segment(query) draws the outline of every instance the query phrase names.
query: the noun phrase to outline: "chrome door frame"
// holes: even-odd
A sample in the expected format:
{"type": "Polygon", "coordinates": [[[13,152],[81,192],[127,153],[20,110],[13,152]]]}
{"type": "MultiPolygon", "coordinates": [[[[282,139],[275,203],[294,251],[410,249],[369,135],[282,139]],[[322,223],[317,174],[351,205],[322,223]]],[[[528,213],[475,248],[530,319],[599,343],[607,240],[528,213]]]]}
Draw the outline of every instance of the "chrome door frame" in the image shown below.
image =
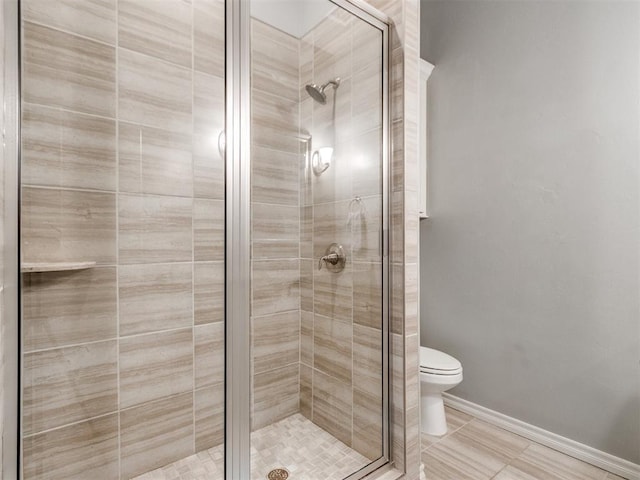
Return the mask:
{"type": "MultiPolygon", "coordinates": [[[[250,244],[250,208],[251,165],[250,160],[251,93],[250,88],[251,67],[250,62],[250,0],[226,0],[226,160],[226,380],[226,435],[225,476],[227,480],[249,480],[251,475],[250,435],[251,431],[250,402],[251,369],[250,364],[250,244]]],[[[390,149],[389,40],[390,18],[362,0],[329,0],[382,32],[382,82],[382,131],[382,222],[380,234],[382,265],[383,316],[382,321],[383,342],[381,352],[383,364],[383,453],[382,457],[346,478],[353,480],[362,478],[390,462],[391,454],[390,428],[389,361],[389,276],[390,268],[389,261],[390,149]]]]}

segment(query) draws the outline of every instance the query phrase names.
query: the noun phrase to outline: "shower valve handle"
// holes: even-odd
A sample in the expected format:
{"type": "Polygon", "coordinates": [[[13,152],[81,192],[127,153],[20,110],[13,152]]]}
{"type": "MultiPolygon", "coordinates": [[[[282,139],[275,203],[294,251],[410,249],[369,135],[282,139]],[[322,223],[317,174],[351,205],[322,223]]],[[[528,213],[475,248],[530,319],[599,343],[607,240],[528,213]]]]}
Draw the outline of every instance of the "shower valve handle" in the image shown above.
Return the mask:
{"type": "Polygon", "coordinates": [[[325,265],[328,271],[335,273],[339,273],[345,268],[346,262],[346,256],[343,247],[336,243],[332,243],[327,249],[324,256],[319,259],[318,266],[318,270],[322,269],[323,264],[325,265]]]}
{"type": "Polygon", "coordinates": [[[328,263],[332,265],[337,265],[340,260],[339,254],[335,253],[331,253],[329,254],[321,257],[319,261],[318,267],[319,271],[322,268],[323,262],[328,263]]]}

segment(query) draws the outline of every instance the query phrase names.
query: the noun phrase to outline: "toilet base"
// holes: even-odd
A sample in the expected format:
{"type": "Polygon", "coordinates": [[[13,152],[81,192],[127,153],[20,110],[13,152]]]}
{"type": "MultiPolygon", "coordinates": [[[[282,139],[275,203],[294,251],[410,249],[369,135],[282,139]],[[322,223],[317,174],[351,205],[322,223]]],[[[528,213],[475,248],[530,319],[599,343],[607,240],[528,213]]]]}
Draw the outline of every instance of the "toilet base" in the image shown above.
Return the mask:
{"type": "Polygon", "coordinates": [[[423,393],[421,396],[421,432],[433,436],[441,436],[446,434],[448,429],[447,425],[443,399],[441,393],[423,393]]]}

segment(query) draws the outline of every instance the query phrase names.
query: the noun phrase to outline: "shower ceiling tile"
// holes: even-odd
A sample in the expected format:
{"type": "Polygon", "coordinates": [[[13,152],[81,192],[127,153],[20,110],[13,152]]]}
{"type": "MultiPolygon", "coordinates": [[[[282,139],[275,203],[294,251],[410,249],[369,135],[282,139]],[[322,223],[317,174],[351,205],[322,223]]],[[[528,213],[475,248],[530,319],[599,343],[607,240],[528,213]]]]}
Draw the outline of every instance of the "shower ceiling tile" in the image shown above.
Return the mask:
{"type": "Polygon", "coordinates": [[[106,43],[115,45],[116,37],[116,8],[117,0],[93,0],[71,1],[30,0],[22,3],[22,15],[24,20],[46,25],[106,43]]]}
{"type": "Polygon", "coordinates": [[[39,25],[24,22],[24,29],[23,96],[25,102],[45,105],[110,117],[115,117],[116,98],[115,49],[107,45],[39,25]]]}
{"type": "Polygon", "coordinates": [[[147,403],[138,407],[122,411],[120,415],[121,478],[130,478],[188,456],[194,453],[193,408],[193,392],[147,403]]]}
{"type": "Polygon", "coordinates": [[[118,40],[119,46],[165,60],[186,67],[191,67],[192,53],[191,49],[192,39],[192,12],[191,3],[183,0],[157,0],[151,1],[129,0],[118,0],[118,40]]]}
{"type": "Polygon", "coordinates": [[[158,59],[124,49],[119,47],[118,56],[118,92],[119,120],[170,130],[175,132],[192,133],[192,71],[158,59]]]}
{"type": "Polygon", "coordinates": [[[118,130],[119,188],[120,192],[142,193],[175,196],[192,197],[193,191],[192,138],[191,134],[180,133],[132,124],[119,122],[118,130]]]}
{"type": "Polygon", "coordinates": [[[117,410],[117,349],[116,340],[30,353],[24,356],[23,385],[23,433],[28,435],[112,412],[117,410]]]}
{"type": "Polygon", "coordinates": [[[116,337],[117,327],[117,280],[115,267],[102,267],[82,271],[34,273],[24,276],[23,287],[23,319],[24,351],[28,351],[109,339],[116,337]]]}
{"type": "Polygon", "coordinates": [[[193,336],[191,328],[121,338],[119,355],[120,407],[125,408],[172,395],[193,390],[193,336]]]}
{"type": "Polygon", "coordinates": [[[115,480],[119,479],[118,444],[118,413],[105,416],[67,426],[40,434],[24,438],[24,478],[41,480],[85,480],[89,478],[104,480],[115,480]]]}
{"type": "Polygon", "coordinates": [[[132,265],[123,265],[118,268],[119,284],[119,300],[120,336],[130,335],[191,326],[193,318],[192,293],[192,263],[177,264],[132,265]]]}
{"type": "Polygon", "coordinates": [[[116,126],[113,120],[24,103],[22,113],[22,184],[115,191],[116,186],[116,126]]]}

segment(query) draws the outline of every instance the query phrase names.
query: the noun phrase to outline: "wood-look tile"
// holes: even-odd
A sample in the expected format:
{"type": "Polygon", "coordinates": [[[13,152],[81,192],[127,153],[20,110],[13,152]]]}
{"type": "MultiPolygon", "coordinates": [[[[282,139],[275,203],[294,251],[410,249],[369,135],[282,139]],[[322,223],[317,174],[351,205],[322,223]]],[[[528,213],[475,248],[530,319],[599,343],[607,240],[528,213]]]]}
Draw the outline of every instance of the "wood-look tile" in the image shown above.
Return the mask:
{"type": "Polygon", "coordinates": [[[383,372],[382,345],[383,341],[381,329],[370,328],[355,324],[353,327],[353,386],[373,398],[381,398],[382,394],[382,378],[383,372]]]}
{"type": "Polygon", "coordinates": [[[224,321],[225,293],[225,267],[224,262],[196,262],[194,265],[194,321],[196,325],[224,321]]]}
{"type": "Polygon", "coordinates": [[[316,262],[312,259],[300,259],[300,307],[302,311],[313,312],[313,286],[314,268],[318,268],[316,262]]]}
{"type": "Polygon", "coordinates": [[[313,258],[313,206],[300,206],[300,258],[313,258]]]}
{"type": "Polygon", "coordinates": [[[352,350],[353,332],[351,322],[326,317],[316,314],[314,318],[313,343],[313,350],[314,368],[334,377],[343,382],[350,383],[352,379],[352,350]]]}
{"type": "MultiPolygon", "coordinates": [[[[449,461],[441,459],[439,456],[435,455],[431,448],[422,452],[421,459],[425,470],[426,478],[430,480],[488,480],[493,477],[485,472],[476,471],[474,466],[470,466],[463,463],[450,463],[449,461]]],[[[493,467],[492,470],[501,467],[493,467]]]]}
{"type": "Polygon", "coordinates": [[[372,461],[382,456],[383,438],[382,425],[383,427],[383,420],[382,397],[379,391],[377,395],[371,395],[354,387],[353,392],[353,440],[352,447],[357,451],[372,461]]]}
{"type": "Polygon", "coordinates": [[[24,356],[23,401],[23,433],[27,435],[87,419],[115,411],[117,407],[117,351],[116,340],[30,353],[24,356]]]}
{"type": "Polygon", "coordinates": [[[501,480],[532,480],[536,479],[555,480],[602,480],[606,477],[607,472],[579,460],[538,444],[532,444],[518,457],[494,478],[501,480]]]}
{"type": "Polygon", "coordinates": [[[116,0],[66,0],[54,2],[47,0],[30,0],[22,4],[21,14],[24,20],[45,25],[113,45],[116,39],[116,0]]]}
{"type": "Polygon", "coordinates": [[[116,134],[115,121],[108,119],[25,103],[22,110],[22,185],[35,185],[115,191],[116,183],[116,134]]]}
{"type": "MultiPolygon", "coordinates": [[[[334,171],[327,170],[315,180],[330,178],[337,186],[332,190],[328,190],[325,196],[315,196],[316,201],[330,201],[332,198],[327,198],[331,191],[337,198],[343,191],[350,187],[352,164],[349,154],[350,141],[353,140],[352,83],[351,78],[342,77],[338,89],[329,88],[325,91],[327,98],[327,103],[323,105],[317,102],[312,102],[313,118],[313,127],[311,131],[313,135],[313,147],[332,146],[337,149],[334,151],[335,161],[330,168],[334,171]],[[335,112],[333,106],[335,102],[335,112]]],[[[331,189],[331,185],[327,184],[325,188],[331,189]]]]}
{"type": "MultiPolygon", "coordinates": [[[[448,429],[446,436],[453,433],[471,421],[473,417],[458,410],[445,406],[446,421],[448,429]]],[[[446,435],[438,436],[434,436],[423,433],[421,435],[421,445],[423,449],[428,447],[438,442],[443,439],[446,435]]]]}
{"type": "Polygon", "coordinates": [[[120,375],[120,408],[126,408],[172,395],[193,390],[193,336],[191,328],[178,330],[121,338],[119,363],[120,375]]]}
{"type": "Polygon", "coordinates": [[[119,267],[119,301],[120,335],[123,336],[191,326],[193,319],[192,263],[176,264],[124,265],[119,267]]]}
{"type": "Polygon", "coordinates": [[[353,55],[353,62],[352,69],[354,74],[372,64],[377,65],[379,69],[382,64],[383,43],[382,31],[363,20],[355,18],[352,23],[351,29],[352,37],[352,47],[353,51],[358,53],[353,55]]]}
{"type": "Polygon", "coordinates": [[[119,119],[128,122],[145,125],[177,132],[190,133],[192,129],[192,71],[158,59],[120,48],[118,54],[119,119]]]}
{"type": "Polygon", "coordinates": [[[300,362],[313,367],[313,345],[314,317],[313,313],[305,311],[301,311],[300,334],[300,362]]]}
{"type": "Polygon", "coordinates": [[[99,264],[114,264],[116,257],[116,233],[115,229],[116,215],[115,194],[68,190],[59,190],[27,187],[22,189],[22,247],[23,261],[28,263],[53,262],[95,261],[99,264]]]}
{"type": "MultiPolygon", "coordinates": [[[[279,127],[272,127],[269,122],[260,121],[262,122],[252,122],[251,127],[251,140],[254,150],[257,146],[266,149],[273,149],[274,151],[300,155],[300,145],[301,141],[295,131],[285,130],[279,127]]],[[[295,163],[304,161],[301,155],[295,163]]],[[[297,169],[295,171],[296,177],[298,174],[297,169]]]]}
{"type": "Polygon", "coordinates": [[[253,380],[252,430],[258,429],[294,414],[299,411],[299,364],[288,365],[288,366],[254,375],[253,380]]]}
{"type": "Polygon", "coordinates": [[[224,77],[225,67],[225,0],[193,0],[194,18],[194,22],[193,26],[194,30],[193,38],[194,60],[194,67],[196,71],[201,71],[213,75],[224,77]]]}
{"type": "Polygon", "coordinates": [[[23,345],[24,351],[57,347],[109,339],[116,337],[117,327],[117,307],[116,268],[101,267],[82,271],[62,272],[31,273],[23,277],[22,303],[23,313],[23,345]]]}
{"type": "Polygon", "coordinates": [[[116,104],[115,91],[115,49],[110,46],[53,29],[24,21],[23,38],[23,100],[28,103],[39,104],[110,117],[114,117],[116,104]]]}
{"type": "Polygon", "coordinates": [[[293,101],[299,101],[298,68],[298,55],[299,39],[252,18],[251,25],[251,37],[252,41],[251,64],[252,88],[264,92],[284,97],[293,101]]]}
{"type": "Polygon", "coordinates": [[[176,64],[190,68],[192,55],[191,47],[192,39],[192,10],[190,1],[180,0],[118,0],[118,40],[119,46],[176,64]]]}
{"type": "Polygon", "coordinates": [[[308,419],[312,419],[312,394],[313,388],[312,379],[313,371],[312,367],[301,363],[300,366],[300,383],[299,387],[300,391],[300,413],[308,419]]]}
{"type": "Polygon", "coordinates": [[[352,390],[351,385],[344,383],[317,370],[313,371],[313,422],[330,433],[336,438],[350,447],[352,443],[352,390]]]}
{"type": "Polygon", "coordinates": [[[192,260],[192,199],[179,197],[148,196],[121,194],[119,198],[119,260],[121,264],[175,262],[192,260]]]}
{"type": "Polygon", "coordinates": [[[313,287],[314,295],[314,312],[329,318],[336,318],[351,322],[353,309],[352,306],[353,301],[352,286],[352,274],[348,263],[346,269],[339,273],[330,272],[324,267],[320,270],[314,270],[314,283],[313,287]]]}
{"type": "Polygon", "coordinates": [[[299,258],[299,231],[300,227],[299,208],[292,206],[253,203],[251,211],[252,245],[252,258],[257,259],[280,258],[299,258]]]}
{"type": "Polygon", "coordinates": [[[354,197],[357,196],[363,197],[375,195],[380,195],[383,190],[382,181],[382,129],[375,129],[370,131],[354,136],[351,153],[356,160],[351,164],[352,172],[352,193],[354,197]]]}
{"type": "Polygon", "coordinates": [[[225,327],[223,322],[219,322],[204,325],[196,326],[194,330],[195,348],[195,388],[200,388],[224,382],[225,376],[225,327]]]}
{"type": "Polygon", "coordinates": [[[223,261],[225,257],[225,206],[224,201],[218,200],[204,199],[196,198],[194,202],[193,220],[194,224],[193,232],[194,240],[194,257],[195,261],[223,261]]]}
{"type": "MultiPolygon", "coordinates": [[[[351,232],[351,225],[348,226],[350,201],[333,202],[314,205],[313,232],[313,258],[318,259],[324,255],[328,246],[334,242],[342,245],[345,251],[350,257],[352,235],[351,232]]],[[[352,262],[354,258],[347,258],[348,264],[352,262]]]]}
{"type": "Polygon", "coordinates": [[[373,328],[382,329],[382,268],[380,263],[353,263],[353,323],[373,328]]]}
{"type": "Polygon", "coordinates": [[[130,478],[188,456],[194,453],[193,402],[193,392],[174,396],[122,411],[120,417],[121,471],[122,478],[130,478]]]}
{"type": "Polygon", "coordinates": [[[350,48],[345,48],[345,45],[351,45],[352,14],[343,9],[336,9],[314,29],[314,75],[321,83],[336,77],[347,78],[351,76],[352,62],[352,53],[350,48]]]}
{"type": "Polygon", "coordinates": [[[352,98],[353,120],[353,133],[356,134],[376,129],[382,128],[382,116],[383,112],[382,91],[382,77],[381,60],[368,63],[367,67],[354,74],[352,78],[352,85],[353,93],[352,98]]]}
{"type": "Polygon", "coordinates": [[[224,199],[225,193],[225,188],[224,184],[225,178],[224,160],[218,149],[218,137],[204,134],[198,134],[193,136],[193,172],[194,196],[201,198],[224,199]]]}
{"type": "Polygon", "coordinates": [[[259,203],[276,204],[297,206],[299,201],[298,172],[298,166],[303,157],[296,152],[288,153],[257,146],[253,146],[251,154],[252,176],[252,202],[259,203]]]}
{"type": "Polygon", "coordinates": [[[251,315],[255,317],[299,309],[300,294],[299,279],[299,260],[295,260],[261,260],[252,262],[252,281],[251,286],[252,292],[251,315]]]}
{"type": "Polygon", "coordinates": [[[194,97],[193,104],[194,126],[194,132],[197,134],[208,135],[213,144],[217,145],[218,134],[225,129],[225,83],[224,78],[197,72],[194,75],[194,97]]]}
{"type": "Polygon", "coordinates": [[[225,393],[224,382],[216,385],[197,390],[195,392],[195,446],[196,452],[215,447],[224,443],[225,415],[225,393]]]}
{"type": "Polygon", "coordinates": [[[251,338],[253,362],[253,373],[257,374],[298,362],[300,357],[300,312],[296,310],[267,316],[251,318],[252,328],[251,338]]]}
{"type": "Polygon", "coordinates": [[[529,442],[523,438],[479,421],[473,420],[458,431],[448,436],[425,451],[428,460],[433,466],[428,468],[427,461],[423,460],[427,469],[427,475],[431,474],[435,478],[454,478],[442,476],[452,471],[462,478],[475,478],[480,479],[491,478],[527,448],[529,442]]]}
{"type": "Polygon", "coordinates": [[[24,477],[31,480],[86,480],[90,478],[105,480],[119,480],[118,455],[118,414],[113,414],[67,426],[36,435],[27,437],[23,440],[24,450],[24,477]]]}
{"type": "Polygon", "coordinates": [[[356,210],[357,207],[352,207],[354,211],[358,211],[362,213],[350,224],[349,231],[351,238],[352,253],[354,262],[379,262],[381,258],[382,212],[382,198],[380,194],[362,198],[360,210],[356,210]]]}
{"type": "Polygon", "coordinates": [[[143,193],[187,197],[193,196],[192,136],[188,134],[120,122],[118,147],[119,157],[119,192],[143,193]]]}

